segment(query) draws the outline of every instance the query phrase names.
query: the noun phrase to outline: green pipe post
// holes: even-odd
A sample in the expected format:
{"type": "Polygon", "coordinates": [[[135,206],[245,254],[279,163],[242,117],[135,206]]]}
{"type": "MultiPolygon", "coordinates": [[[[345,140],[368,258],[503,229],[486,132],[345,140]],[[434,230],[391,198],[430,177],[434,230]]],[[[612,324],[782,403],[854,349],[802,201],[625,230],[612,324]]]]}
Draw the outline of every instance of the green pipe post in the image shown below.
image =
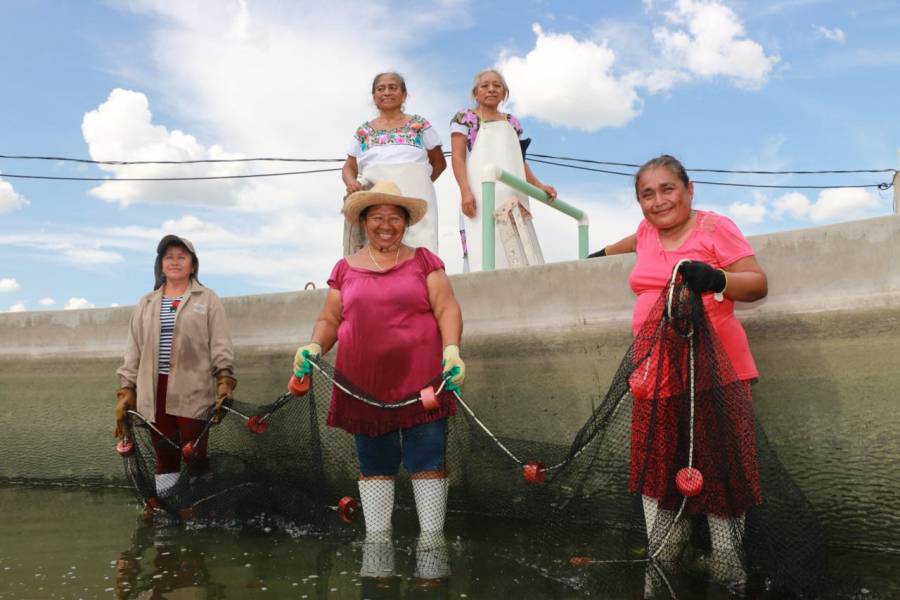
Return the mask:
{"type": "Polygon", "coordinates": [[[494,270],[495,266],[495,228],[494,223],[495,195],[496,181],[482,181],[482,205],[479,209],[482,215],[482,271],[489,271],[494,270]]]}
{"type": "Polygon", "coordinates": [[[588,230],[588,219],[583,211],[559,199],[551,201],[546,192],[511,174],[502,169],[497,180],[524,194],[537,200],[577,220],[579,224],[578,245],[578,258],[586,258],[588,254],[589,239],[588,230]]]}

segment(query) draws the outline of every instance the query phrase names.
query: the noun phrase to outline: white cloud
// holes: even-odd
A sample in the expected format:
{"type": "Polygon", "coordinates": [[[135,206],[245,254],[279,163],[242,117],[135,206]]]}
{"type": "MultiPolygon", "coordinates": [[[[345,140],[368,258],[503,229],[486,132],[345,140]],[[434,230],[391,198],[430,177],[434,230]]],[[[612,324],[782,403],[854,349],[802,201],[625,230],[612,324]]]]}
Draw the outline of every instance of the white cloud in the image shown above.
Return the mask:
{"type": "Polygon", "coordinates": [[[0,293],[4,293],[13,292],[18,290],[22,287],[15,278],[0,278],[0,293]]]}
{"type": "Polygon", "coordinates": [[[844,31],[839,28],[829,29],[823,26],[813,26],[814,30],[818,36],[827,40],[835,42],[843,45],[846,41],[846,37],[844,31]]]}
{"type": "Polygon", "coordinates": [[[881,207],[881,200],[876,194],[868,190],[860,188],[835,188],[821,191],[814,202],[810,201],[804,194],[797,192],[791,192],[780,197],[773,202],[773,209],[772,213],[775,218],[781,218],[785,215],[798,219],[807,219],[817,222],[826,222],[845,221],[868,217],[874,215],[881,207]]]}
{"type": "Polygon", "coordinates": [[[18,312],[24,312],[27,310],[24,302],[20,302],[10,306],[7,312],[13,313],[18,312]]]}
{"type": "Polygon", "coordinates": [[[0,178],[0,214],[13,211],[22,207],[29,202],[24,197],[16,192],[11,184],[5,181],[0,178]]]}
{"type": "Polygon", "coordinates": [[[764,204],[757,202],[743,202],[737,201],[729,205],[728,212],[735,220],[739,222],[755,224],[763,222],[767,214],[767,209],[764,204]]]}
{"type": "MultiPolygon", "coordinates": [[[[143,93],[116,88],[98,108],[85,114],[82,123],[82,132],[93,160],[138,161],[144,160],[173,161],[240,158],[240,155],[225,152],[219,145],[204,147],[192,136],[178,130],[169,131],[165,127],[153,124],[148,99],[143,93]]],[[[237,192],[245,185],[242,180],[187,182],[125,182],[103,183],[89,191],[96,197],[125,206],[135,202],[144,202],[212,205],[232,205],[237,203],[237,192]]],[[[99,167],[121,178],[209,176],[235,175],[246,171],[241,163],[216,163],[196,165],[103,165],[99,167]]]]}
{"type": "Polygon", "coordinates": [[[46,297],[39,300],[38,304],[45,307],[53,306],[55,304],[55,300],[54,299],[49,297],[46,297]]]}
{"type": "Polygon", "coordinates": [[[621,127],[640,113],[642,103],[636,91],[634,82],[618,78],[611,72],[617,55],[608,47],[589,40],[579,41],[569,34],[544,33],[538,24],[533,29],[537,37],[535,47],[525,57],[502,56],[498,66],[508,81],[511,91],[511,102],[517,115],[521,117],[532,117],[557,125],[595,131],[603,127],[621,127]]]}
{"type": "Polygon", "coordinates": [[[728,7],[717,1],[693,0],[677,0],[672,10],[665,12],[666,18],[674,28],[663,26],[654,29],[653,35],[667,57],[672,63],[685,69],[693,75],[706,79],[722,76],[727,78],[740,87],[757,88],[765,84],[775,64],[780,60],[778,56],[768,55],[759,43],[745,37],[743,25],[736,14],[728,7]]]}
{"type": "Polygon", "coordinates": [[[11,234],[0,234],[0,246],[4,245],[35,250],[41,253],[47,253],[66,263],[85,268],[93,268],[111,265],[124,262],[124,257],[119,253],[102,248],[102,241],[90,232],[70,234],[58,233],[49,233],[43,231],[23,232],[11,234]]]}
{"type": "Polygon", "coordinates": [[[74,310],[95,308],[94,304],[89,302],[86,298],[80,297],[70,297],[64,306],[64,310],[74,310]]]}

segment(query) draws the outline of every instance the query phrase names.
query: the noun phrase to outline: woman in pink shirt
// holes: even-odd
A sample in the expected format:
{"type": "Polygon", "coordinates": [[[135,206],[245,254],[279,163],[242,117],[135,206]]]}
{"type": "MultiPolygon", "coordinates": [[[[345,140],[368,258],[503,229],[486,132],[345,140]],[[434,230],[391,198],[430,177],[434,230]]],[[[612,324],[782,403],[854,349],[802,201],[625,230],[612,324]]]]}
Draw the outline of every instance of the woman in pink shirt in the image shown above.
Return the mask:
{"type": "MultiPolygon", "coordinates": [[[[735,384],[746,386],[747,406],[741,407],[733,430],[749,432],[749,443],[742,445],[738,462],[743,466],[742,473],[732,473],[733,481],[708,481],[701,495],[688,505],[688,511],[701,512],[708,515],[713,558],[739,564],[740,551],[733,544],[743,536],[743,521],[746,510],[762,501],[753,438],[749,386],[758,373],[744,330],[734,314],[734,301],[752,302],[767,296],[767,279],[748,242],[730,219],[712,212],[692,209],[693,187],[683,166],[672,156],[664,155],[644,163],[635,176],[635,191],[644,216],[635,234],[605,248],[601,255],[637,252],[637,261],[628,281],[637,298],[632,323],[633,332],[636,336],[679,262],[686,260],[678,269],[690,290],[701,295],[707,317],[722,345],[737,379],[735,384]],[[716,530],[730,532],[735,535],[714,535],[716,530]]],[[[679,436],[678,422],[661,418],[656,424],[655,438],[646,456],[646,434],[652,428],[649,404],[667,399],[649,397],[632,384],[633,406],[631,489],[642,494],[648,537],[652,538],[654,524],[671,521],[681,499],[675,495],[668,468],[674,457],[659,454],[674,453],[677,445],[670,440],[679,436]]],[[[694,448],[696,460],[716,461],[716,448],[694,448]]],[[[683,542],[687,539],[687,522],[683,519],[673,525],[675,537],[683,542]]],[[[681,544],[675,542],[670,547],[680,551],[681,544]]],[[[711,426],[698,420],[698,427],[711,426]]]]}

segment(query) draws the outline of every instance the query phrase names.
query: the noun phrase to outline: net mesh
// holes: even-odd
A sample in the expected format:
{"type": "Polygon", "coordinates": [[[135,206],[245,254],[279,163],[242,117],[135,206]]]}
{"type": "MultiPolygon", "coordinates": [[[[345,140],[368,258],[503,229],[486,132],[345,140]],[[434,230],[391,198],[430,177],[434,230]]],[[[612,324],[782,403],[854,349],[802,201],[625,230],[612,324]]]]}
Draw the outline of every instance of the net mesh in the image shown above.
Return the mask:
{"type": "Polygon", "coordinates": [[[677,597],[678,590],[710,585],[772,597],[822,597],[832,593],[822,529],[807,501],[789,476],[753,415],[749,383],[738,380],[705,314],[701,299],[688,291],[678,277],[666,288],[624,357],[604,396],[570,444],[550,444],[494,435],[458,395],[459,411],[449,419],[445,479],[422,483],[401,472],[396,481],[360,482],[354,437],[324,424],[334,384],[379,405],[325,361],[312,361],[310,392],[298,397],[287,394],[267,406],[233,400],[226,418],[208,429],[208,456],[184,451],[181,470],[170,489],[160,490],[153,445],[194,446],[198,440],[159,439],[147,422],[133,414],[129,430],[135,446],[125,457],[125,468],[148,517],[154,514],[224,525],[274,524],[293,531],[363,540],[362,575],[376,578],[393,574],[391,527],[407,520],[419,525],[416,577],[439,579],[451,573],[442,529],[444,509],[454,515],[454,528],[464,523],[467,534],[489,540],[496,534],[504,540],[494,555],[539,569],[542,573],[583,593],[623,594],[632,597],[677,597]],[[427,525],[438,514],[438,527],[427,525]]]}

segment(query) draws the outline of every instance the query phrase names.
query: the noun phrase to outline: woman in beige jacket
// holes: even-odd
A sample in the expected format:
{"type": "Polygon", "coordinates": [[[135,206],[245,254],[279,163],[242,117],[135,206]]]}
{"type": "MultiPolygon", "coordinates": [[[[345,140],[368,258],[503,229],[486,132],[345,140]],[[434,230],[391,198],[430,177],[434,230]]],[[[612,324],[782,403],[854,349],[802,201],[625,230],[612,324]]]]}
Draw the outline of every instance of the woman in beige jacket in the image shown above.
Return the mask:
{"type": "MultiPolygon", "coordinates": [[[[115,434],[118,439],[125,436],[125,421],[128,410],[136,410],[155,426],[166,437],[180,445],[196,441],[212,411],[217,415],[225,398],[230,397],[236,385],[233,375],[233,349],[222,303],[216,294],[197,281],[198,260],[192,244],[186,239],[169,234],[159,242],[155,267],[155,290],[140,299],[131,316],[123,365],[117,371],[120,381],[117,397],[115,434]]],[[[161,499],[169,495],[178,479],[181,465],[181,453],[153,432],[156,457],[156,492],[161,499]]],[[[189,471],[193,476],[208,471],[207,439],[205,434],[195,448],[189,471]]]]}

